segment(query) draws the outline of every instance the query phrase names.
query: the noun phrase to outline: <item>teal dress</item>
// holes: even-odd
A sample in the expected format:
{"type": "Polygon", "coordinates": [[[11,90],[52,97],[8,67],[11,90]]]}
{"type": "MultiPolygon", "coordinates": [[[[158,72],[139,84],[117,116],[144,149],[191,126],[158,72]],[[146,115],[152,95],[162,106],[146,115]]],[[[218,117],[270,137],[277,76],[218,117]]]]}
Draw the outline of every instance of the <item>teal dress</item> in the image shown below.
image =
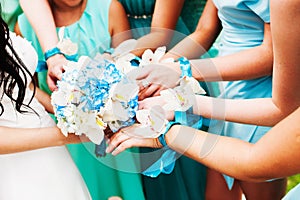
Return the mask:
{"type": "MultiPolygon", "coordinates": [[[[132,155],[126,152],[117,157],[109,155],[103,158],[97,158],[94,153],[94,149],[95,145],[92,143],[85,143],[83,144],[76,144],[67,146],[73,159],[77,166],[87,185],[93,200],[106,200],[112,196],[119,196],[125,200],[143,200],[144,197],[143,191],[140,174],[135,172],[139,170],[137,162],[132,155]]],[[[78,43],[79,47],[78,55],[80,56],[85,55],[92,56],[97,52],[102,52],[110,47],[111,37],[108,28],[108,15],[111,0],[88,0],[87,3],[86,8],[81,17],[77,22],[65,28],[65,37],[69,37],[74,42],[78,43]]],[[[40,60],[44,60],[43,52],[42,51],[37,38],[25,15],[19,16],[19,23],[22,35],[30,41],[36,49],[40,60]]],[[[39,73],[40,87],[44,90],[49,91],[46,81],[46,72],[42,73],[39,73]]]]}
{"type": "MultiPolygon", "coordinates": [[[[219,19],[221,20],[223,29],[221,33],[219,45],[219,55],[223,56],[231,54],[258,46],[262,44],[264,37],[264,24],[270,22],[269,0],[234,0],[228,1],[218,0],[214,0],[214,3],[218,10],[219,19]]],[[[240,99],[265,98],[272,98],[272,77],[270,76],[263,77],[251,80],[236,81],[232,81],[224,83],[224,91],[219,98],[240,99]]],[[[240,124],[239,123],[225,122],[218,121],[214,127],[210,127],[209,132],[231,137],[238,138],[248,142],[255,143],[271,128],[269,127],[240,124]]],[[[224,176],[227,182],[229,189],[233,187],[234,179],[228,176],[224,176]]]]}
{"type": "MultiPolygon", "coordinates": [[[[181,156],[176,162],[175,168],[171,174],[160,174],[158,177],[154,178],[143,176],[142,177],[146,200],[170,200],[168,199],[177,200],[199,200],[204,199],[206,180],[206,168],[198,162],[184,156],[181,156]]],[[[154,0],[119,0],[123,5],[127,13],[131,28],[133,29],[134,37],[138,38],[148,33],[150,29],[155,2],[154,0]]],[[[182,19],[180,17],[176,27],[177,31],[182,33],[178,35],[187,36],[189,32],[182,19]]],[[[153,153],[153,158],[149,158],[146,156],[149,160],[144,159],[141,155],[141,165],[142,169],[148,168],[150,160],[158,160],[153,153]]],[[[152,149],[144,148],[140,148],[140,152],[144,154],[152,151],[152,149]]]]}
{"type": "Polygon", "coordinates": [[[4,20],[8,25],[9,26],[9,30],[14,31],[14,28],[18,17],[22,12],[22,10],[19,4],[19,0],[0,0],[1,3],[2,13],[1,13],[4,20]]]}

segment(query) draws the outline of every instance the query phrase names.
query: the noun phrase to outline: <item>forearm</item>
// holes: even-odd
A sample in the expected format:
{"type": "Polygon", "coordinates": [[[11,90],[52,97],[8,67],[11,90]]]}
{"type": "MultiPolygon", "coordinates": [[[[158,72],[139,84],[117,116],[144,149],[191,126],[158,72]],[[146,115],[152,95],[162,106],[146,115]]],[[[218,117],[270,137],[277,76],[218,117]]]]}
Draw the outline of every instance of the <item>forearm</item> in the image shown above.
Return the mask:
{"type": "Polygon", "coordinates": [[[173,48],[171,49],[165,57],[171,57],[176,58],[184,56],[190,59],[194,59],[198,58],[207,51],[212,45],[218,36],[220,32],[222,27],[219,19],[217,15],[217,10],[212,1],[208,0],[206,4],[196,29],[194,32],[179,43],[173,48]]]}
{"type": "Polygon", "coordinates": [[[300,157],[299,153],[300,149],[300,143],[299,139],[300,135],[300,125],[297,123],[300,115],[300,108],[270,130],[263,138],[254,145],[238,139],[215,135],[198,130],[193,129],[189,127],[179,126],[173,126],[166,135],[166,140],[169,147],[211,168],[223,173],[242,180],[251,181],[259,181],[288,176],[300,172],[300,164],[298,161],[300,157]]]}
{"type": "Polygon", "coordinates": [[[47,111],[48,112],[53,114],[54,112],[53,106],[51,104],[51,96],[45,92],[41,90],[38,88],[36,88],[36,91],[35,96],[40,103],[44,106],[47,111]]]}
{"type": "Polygon", "coordinates": [[[264,46],[259,46],[253,48],[236,53],[231,55],[225,56],[209,59],[205,59],[191,60],[192,69],[193,75],[197,80],[202,81],[225,81],[244,80],[258,78],[264,76],[271,75],[273,66],[273,56],[271,50],[264,46]]]}
{"type": "Polygon", "coordinates": [[[246,178],[247,176],[245,173],[248,167],[247,162],[252,145],[241,140],[215,135],[202,131],[194,129],[184,126],[173,126],[170,130],[166,135],[166,141],[169,147],[176,151],[185,155],[205,165],[210,168],[214,169],[220,172],[233,176],[237,178],[246,178]]]}
{"type": "Polygon", "coordinates": [[[196,105],[194,105],[194,113],[209,118],[229,121],[248,124],[252,124],[264,126],[273,126],[281,120],[287,116],[284,112],[279,109],[273,102],[271,98],[244,99],[228,99],[214,98],[200,95],[196,95],[196,105]]]}
{"type": "Polygon", "coordinates": [[[173,30],[157,28],[151,28],[151,32],[148,34],[138,39],[137,42],[136,48],[132,51],[132,53],[138,56],[141,56],[146,49],[150,49],[154,51],[157,48],[161,46],[167,46],[169,43],[173,35],[173,30]]]}
{"type": "Polygon", "coordinates": [[[24,12],[32,26],[38,38],[42,48],[44,52],[56,46],[58,42],[58,37],[57,37],[55,25],[53,17],[50,6],[48,0],[20,0],[20,4],[24,12]]]}
{"type": "Polygon", "coordinates": [[[190,35],[184,39],[169,51],[165,56],[165,58],[167,58],[171,57],[175,59],[176,59],[183,56],[189,59],[195,59],[200,58],[201,55],[205,54],[212,45],[214,40],[212,39],[205,39],[208,37],[204,36],[207,34],[203,31],[199,32],[195,32],[190,35]]]}
{"type": "Polygon", "coordinates": [[[0,154],[3,154],[19,152],[31,150],[47,147],[65,145],[66,136],[62,135],[60,131],[57,127],[45,128],[31,128],[25,129],[2,127],[0,127],[0,154]]]}

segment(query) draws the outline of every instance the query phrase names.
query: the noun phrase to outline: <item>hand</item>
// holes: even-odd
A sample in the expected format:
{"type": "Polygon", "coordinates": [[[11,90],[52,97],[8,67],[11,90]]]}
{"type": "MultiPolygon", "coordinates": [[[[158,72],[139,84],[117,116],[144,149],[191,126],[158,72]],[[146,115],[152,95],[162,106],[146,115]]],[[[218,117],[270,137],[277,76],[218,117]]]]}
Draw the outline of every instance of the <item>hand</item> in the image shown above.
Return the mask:
{"type": "MultiPolygon", "coordinates": [[[[158,106],[163,107],[167,102],[160,96],[156,96],[154,97],[150,97],[145,99],[141,101],[139,101],[139,110],[146,109],[151,110],[149,109],[156,107],[154,106],[158,106]]],[[[165,109],[165,113],[166,119],[170,121],[174,119],[174,111],[166,111],[165,109]]]]}
{"type": "Polygon", "coordinates": [[[112,136],[109,141],[108,140],[109,145],[106,150],[106,153],[112,153],[112,155],[116,155],[122,152],[128,148],[135,147],[145,147],[158,148],[162,148],[162,146],[158,140],[157,138],[148,138],[138,137],[132,134],[132,133],[136,131],[134,130],[140,128],[140,125],[136,124],[129,127],[127,127],[121,130],[117,133],[112,136]]]}
{"type": "Polygon", "coordinates": [[[47,61],[48,71],[47,79],[47,83],[50,89],[51,90],[53,91],[58,88],[57,87],[56,84],[57,80],[61,80],[63,71],[63,65],[66,65],[68,61],[64,56],[60,54],[56,54],[48,59],[47,61]]]}
{"type": "Polygon", "coordinates": [[[177,85],[180,78],[180,71],[178,63],[170,63],[166,64],[150,64],[146,66],[137,69],[138,71],[134,74],[136,75],[135,79],[137,80],[140,87],[139,99],[142,100],[150,96],[155,96],[159,95],[160,91],[165,89],[168,88],[172,88],[176,86],[177,85]]]}

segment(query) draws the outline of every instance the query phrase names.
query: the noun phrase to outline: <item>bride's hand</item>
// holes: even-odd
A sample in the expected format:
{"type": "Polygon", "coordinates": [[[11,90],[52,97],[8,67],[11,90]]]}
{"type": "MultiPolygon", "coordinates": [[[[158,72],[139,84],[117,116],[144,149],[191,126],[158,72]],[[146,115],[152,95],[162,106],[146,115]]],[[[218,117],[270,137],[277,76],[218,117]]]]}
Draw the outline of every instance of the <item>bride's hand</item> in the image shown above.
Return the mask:
{"type": "Polygon", "coordinates": [[[131,147],[146,147],[157,148],[161,148],[162,146],[158,140],[157,138],[145,138],[136,136],[132,133],[141,125],[136,124],[129,127],[127,127],[121,130],[117,133],[112,136],[108,142],[109,144],[106,150],[107,153],[112,153],[112,155],[116,155],[131,147]]]}

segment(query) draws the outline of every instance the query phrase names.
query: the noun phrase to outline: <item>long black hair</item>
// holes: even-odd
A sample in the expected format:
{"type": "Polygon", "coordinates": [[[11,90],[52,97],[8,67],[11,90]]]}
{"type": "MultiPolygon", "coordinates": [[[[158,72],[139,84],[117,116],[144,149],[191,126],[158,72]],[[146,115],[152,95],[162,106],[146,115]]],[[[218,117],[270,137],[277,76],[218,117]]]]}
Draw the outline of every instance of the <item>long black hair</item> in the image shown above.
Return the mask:
{"type": "MultiPolygon", "coordinates": [[[[33,98],[35,91],[36,86],[33,77],[13,48],[10,38],[8,26],[3,20],[2,16],[0,16],[0,115],[2,115],[4,111],[4,107],[1,101],[4,94],[9,97],[14,104],[16,111],[21,113],[28,112],[28,109],[22,109],[25,108],[30,108],[29,104],[33,98]],[[34,91],[30,101],[25,104],[24,101],[28,80],[33,81],[34,87],[34,91]],[[13,95],[13,92],[16,85],[18,90],[17,96],[13,95]],[[30,80],[26,77],[32,78],[30,80]]],[[[1,9],[1,3],[0,6],[0,14],[2,14],[1,9]]]]}

